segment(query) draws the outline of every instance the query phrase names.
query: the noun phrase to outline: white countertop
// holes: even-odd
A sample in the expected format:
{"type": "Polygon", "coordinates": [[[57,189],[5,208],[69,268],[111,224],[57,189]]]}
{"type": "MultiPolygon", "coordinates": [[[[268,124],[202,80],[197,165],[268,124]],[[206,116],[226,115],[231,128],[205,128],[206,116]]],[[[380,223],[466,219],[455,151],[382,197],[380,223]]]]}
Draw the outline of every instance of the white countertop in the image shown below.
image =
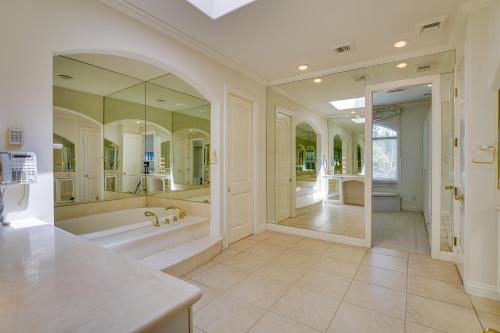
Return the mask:
{"type": "Polygon", "coordinates": [[[177,314],[191,305],[201,297],[201,289],[162,272],[153,270],[141,264],[128,261],[117,254],[93,244],[52,226],[36,220],[29,220],[4,228],[0,227],[0,332],[125,332],[146,330],[152,325],[177,314]]]}

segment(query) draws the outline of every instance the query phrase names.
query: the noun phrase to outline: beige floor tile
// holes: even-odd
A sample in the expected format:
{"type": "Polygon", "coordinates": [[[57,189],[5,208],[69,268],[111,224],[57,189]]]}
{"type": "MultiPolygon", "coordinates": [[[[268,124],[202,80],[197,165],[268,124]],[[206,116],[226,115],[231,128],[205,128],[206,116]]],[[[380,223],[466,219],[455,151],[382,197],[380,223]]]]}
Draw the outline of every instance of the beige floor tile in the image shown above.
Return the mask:
{"type": "Polygon", "coordinates": [[[406,292],[407,282],[407,273],[400,272],[367,265],[362,265],[356,275],[355,280],[366,282],[377,285],[406,292]]]}
{"type": "Polygon", "coordinates": [[[495,329],[500,332],[500,315],[479,311],[478,312],[479,319],[484,328],[488,328],[495,329]]]}
{"type": "Polygon", "coordinates": [[[319,271],[313,270],[309,270],[296,282],[295,286],[302,289],[317,293],[317,294],[341,300],[348,288],[351,282],[351,279],[319,271]]]}
{"type": "Polygon", "coordinates": [[[202,291],[202,296],[193,306],[193,311],[195,312],[197,311],[207,304],[211,303],[213,301],[219,297],[223,294],[222,292],[218,290],[204,285],[200,283],[193,280],[187,280],[187,282],[191,283],[199,287],[202,291]]]}
{"type": "Polygon", "coordinates": [[[221,291],[226,291],[241,281],[248,276],[248,272],[225,265],[220,264],[190,278],[195,281],[203,284],[210,287],[217,289],[221,291]]]}
{"type": "Polygon", "coordinates": [[[410,294],[407,295],[407,320],[419,324],[447,332],[458,333],[468,333],[479,332],[481,329],[479,322],[474,310],[460,306],[442,302],[410,294]]]}
{"type": "Polygon", "coordinates": [[[327,332],[332,333],[359,332],[382,333],[405,333],[405,321],[388,315],[383,314],[344,302],[342,303],[335,316],[327,332]]]}
{"type": "Polygon", "coordinates": [[[289,234],[280,233],[276,235],[273,235],[265,240],[264,241],[264,242],[280,246],[289,247],[295,244],[300,241],[303,237],[289,234]]]}
{"type": "Polygon", "coordinates": [[[332,247],[333,243],[331,242],[320,240],[308,238],[304,238],[295,244],[293,246],[294,249],[299,250],[321,254],[325,253],[328,249],[332,247]]]}
{"type": "Polygon", "coordinates": [[[451,283],[443,281],[431,279],[411,274],[408,275],[408,293],[417,295],[433,299],[466,307],[473,308],[468,295],[465,292],[463,287],[461,284],[451,283]]]}
{"type": "Polygon", "coordinates": [[[230,290],[229,294],[252,304],[268,309],[286,292],[291,285],[275,280],[265,279],[257,275],[253,275],[235,286],[230,290]]]}
{"type": "Polygon", "coordinates": [[[205,333],[204,331],[199,328],[195,326],[193,326],[193,333],[205,333]]]}
{"type": "Polygon", "coordinates": [[[260,233],[247,237],[247,239],[259,242],[261,242],[270,237],[273,235],[277,234],[276,232],[268,230],[266,230],[260,233]]]}
{"type": "Polygon", "coordinates": [[[370,249],[370,252],[376,253],[384,255],[392,256],[401,258],[406,259],[408,259],[409,255],[409,252],[405,251],[389,249],[387,248],[378,247],[374,247],[370,249]]]}
{"type": "Polygon", "coordinates": [[[427,277],[433,279],[445,281],[455,283],[462,283],[459,275],[455,265],[451,263],[437,260],[431,260],[429,256],[426,257],[412,253],[410,253],[408,268],[410,274],[412,274],[427,277]]]}
{"type": "Polygon", "coordinates": [[[338,275],[348,278],[353,278],[360,264],[349,261],[334,258],[326,257],[321,257],[311,268],[315,270],[321,271],[327,273],[338,275]]]}
{"type": "Polygon", "coordinates": [[[244,251],[253,246],[257,244],[258,244],[258,242],[250,239],[245,238],[231,244],[230,247],[232,249],[243,251],[244,251]]]}
{"type": "Polygon", "coordinates": [[[213,261],[209,261],[196,269],[190,272],[185,276],[188,278],[190,278],[203,272],[219,264],[218,263],[218,262],[213,261]]]}
{"type": "Polygon", "coordinates": [[[264,257],[251,254],[246,252],[241,253],[236,255],[237,256],[232,257],[224,262],[225,265],[228,265],[248,272],[252,272],[266,264],[270,259],[264,257]]]}
{"type": "Polygon", "coordinates": [[[268,312],[247,332],[252,333],[319,333],[320,331],[314,329],[289,319],[279,315],[271,312],[268,312]]]}
{"type": "Polygon", "coordinates": [[[361,263],[366,255],[367,248],[362,247],[358,247],[340,244],[335,244],[323,255],[335,258],[340,259],[361,263]]]}
{"type": "Polygon", "coordinates": [[[442,333],[445,331],[438,330],[431,328],[427,327],[417,324],[407,321],[406,324],[406,333],[442,333]]]}
{"type": "Polygon", "coordinates": [[[306,325],[322,331],[326,330],[340,303],[337,300],[319,295],[308,291],[297,288],[291,288],[284,296],[275,303],[271,309],[271,311],[286,317],[300,322],[306,325]]]}
{"type": "Polygon", "coordinates": [[[313,264],[319,259],[320,255],[315,253],[298,250],[290,248],[288,250],[276,257],[276,259],[282,261],[299,266],[304,267],[309,267],[313,264]]]}
{"type": "Polygon", "coordinates": [[[500,302],[489,299],[484,298],[470,295],[470,298],[473,304],[476,309],[481,311],[490,313],[498,315],[500,315],[500,302]]]}
{"type": "Polygon", "coordinates": [[[276,257],[287,250],[287,248],[281,246],[269,244],[269,243],[262,242],[250,248],[246,251],[248,253],[265,257],[270,258],[274,258],[276,257]]]}
{"type": "Polygon", "coordinates": [[[264,278],[271,279],[287,283],[293,283],[297,281],[304,272],[305,272],[306,268],[292,264],[281,261],[275,260],[271,260],[266,264],[262,267],[255,271],[254,274],[260,276],[264,278]]]}
{"type": "Polygon", "coordinates": [[[265,312],[265,310],[261,308],[228,295],[223,295],[213,302],[207,305],[193,315],[193,324],[208,333],[233,333],[246,332],[265,312]]]}
{"type": "Polygon", "coordinates": [[[407,272],[407,260],[401,258],[373,253],[368,253],[363,262],[364,264],[373,266],[397,271],[402,272],[407,272]]]}
{"type": "Polygon", "coordinates": [[[406,299],[406,294],[400,291],[379,286],[358,281],[353,281],[343,301],[353,304],[390,315],[398,318],[405,319],[406,299]]]}
{"type": "Polygon", "coordinates": [[[227,248],[221,252],[211,260],[215,262],[221,263],[234,256],[242,252],[241,251],[241,250],[234,249],[232,248],[227,248]]]}

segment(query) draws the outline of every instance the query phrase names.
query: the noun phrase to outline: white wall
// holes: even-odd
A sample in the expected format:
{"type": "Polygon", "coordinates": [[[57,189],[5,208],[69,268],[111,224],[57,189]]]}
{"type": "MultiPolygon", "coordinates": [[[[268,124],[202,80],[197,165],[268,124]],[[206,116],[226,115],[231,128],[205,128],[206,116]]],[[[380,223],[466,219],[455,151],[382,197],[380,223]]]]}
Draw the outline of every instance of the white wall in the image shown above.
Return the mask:
{"type": "MultiPolygon", "coordinates": [[[[33,1],[3,1],[0,10],[0,38],[1,42],[0,63],[0,132],[2,138],[8,127],[23,127],[26,135],[23,150],[36,152],[38,157],[39,183],[31,186],[27,202],[17,203],[23,195],[22,187],[10,188],[7,193],[8,211],[21,215],[34,216],[53,223],[52,166],[52,59],[54,54],[61,53],[86,52],[116,54],[151,63],[173,73],[192,85],[212,103],[214,127],[220,130],[212,135],[213,147],[217,152],[219,162],[213,169],[221,179],[225,173],[223,169],[224,152],[222,144],[222,111],[225,85],[232,87],[254,97],[256,101],[257,113],[254,119],[256,123],[255,160],[256,220],[261,224],[265,223],[266,192],[265,187],[266,174],[265,129],[265,88],[260,84],[129,18],[94,0],[33,1]]],[[[222,181],[211,189],[214,202],[222,197],[222,181]]],[[[222,207],[211,213],[218,222],[222,214],[222,207]]],[[[1,139],[0,150],[9,149],[1,139]]]]}
{"type": "Polygon", "coordinates": [[[465,45],[458,45],[459,52],[465,52],[466,76],[465,107],[466,125],[466,181],[465,204],[465,260],[464,264],[465,276],[464,282],[467,292],[494,298],[498,297],[496,292],[497,270],[497,222],[495,205],[500,203],[500,197],[497,188],[497,165],[474,164],[471,159],[488,159],[488,155],[479,151],[480,145],[497,145],[497,94],[496,90],[500,88],[498,84],[492,86],[489,82],[498,82],[497,78],[488,80],[492,73],[496,73],[500,60],[498,27],[500,19],[500,5],[498,1],[492,1],[489,9],[485,8],[472,12],[468,17],[464,32],[465,45]],[[493,35],[488,34],[494,27],[497,33],[493,35]]]}
{"type": "Polygon", "coordinates": [[[328,159],[328,133],[326,117],[319,113],[311,110],[300,104],[277,92],[268,87],[267,102],[267,115],[268,119],[267,126],[267,191],[267,221],[274,224],[276,215],[275,206],[276,188],[275,169],[275,138],[276,116],[276,107],[281,107],[293,113],[293,122],[292,126],[294,127],[300,123],[305,122],[313,128],[318,136],[317,139],[317,145],[319,145],[317,156],[318,161],[317,166],[317,170],[320,174],[318,181],[322,179],[321,175],[323,172],[321,160],[328,159]]]}
{"type": "MultiPolygon", "coordinates": [[[[426,118],[429,113],[431,105],[428,101],[423,103],[401,104],[400,125],[399,123],[400,134],[401,172],[401,181],[399,184],[373,185],[373,191],[380,191],[397,192],[401,195],[402,201],[401,205],[403,210],[418,211],[423,211],[423,174],[422,172],[423,158],[422,136],[424,123],[426,118]]],[[[384,124],[384,121],[379,122],[384,124]]]]}

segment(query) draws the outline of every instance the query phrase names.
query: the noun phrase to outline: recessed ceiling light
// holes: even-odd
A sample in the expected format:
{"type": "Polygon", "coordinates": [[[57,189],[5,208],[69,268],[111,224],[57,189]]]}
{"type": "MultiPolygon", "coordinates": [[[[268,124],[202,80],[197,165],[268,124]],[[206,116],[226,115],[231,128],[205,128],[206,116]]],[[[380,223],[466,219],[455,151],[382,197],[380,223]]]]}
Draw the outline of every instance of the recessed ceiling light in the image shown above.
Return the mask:
{"type": "Polygon", "coordinates": [[[404,62],[398,64],[397,65],[396,67],[402,69],[408,66],[408,64],[404,62]]]}
{"type": "Polygon", "coordinates": [[[354,123],[359,124],[365,123],[365,118],[353,118],[351,119],[354,123]]]}
{"type": "Polygon", "coordinates": [[[321,83],[322,81],[322,79],[320,78],[316,78],[312,81],[315,83],[321,83]]]}
{"type": "Polygon", "coordinates": [[[193,132],[193,130],[191,129],[187,130],[190,132],[193,132]]]}
{"type": "Polygon", "coordinates": [[[431,87],[432,87],[432,84],[429,84],[426,86],[431,87]]]}
{"type": "Polygon", "coordinates": [[[351,114],[356,114],[356,111],[351,111],[351,114]]]}
{"type": "Polygon", "coordinates": [[[401,48],[406,46],[407,45],[407,41],[403,40],[401,40],[396,42],[392,45],[396,48],[401,48]]]}
{"type": "Polygon", "coordinates": [[[136,124],[141,124],[141,121],[136,121],[136,124]]]}
{"type": "Polygon", "coordinates": [[[71,80],[74,78],[71,76],[63,74],[59,74],[58,77],[65,80],[71,80]]]}
{"type": "Polygon", "coordinates": [[[157,101],[158,102],[162,103],[167,101],[165,100],[167,99],[158,98],[157,101]]]}
{"type": "Polygon", "coordinates": [[[360,108],[364,108],[365,106],[365,97],[361,97],[357,98],[348,99],[342,100],[332,101],[328,102],[338,110],[343,110],[360,108]]]}
{"type": "Polygon", "coordinates": [[[308,69],[309,67],[309,65],[305,64],[301,64],[303,65],[299,65],[298,68],[299,70],[304,71],[308,69]]]}

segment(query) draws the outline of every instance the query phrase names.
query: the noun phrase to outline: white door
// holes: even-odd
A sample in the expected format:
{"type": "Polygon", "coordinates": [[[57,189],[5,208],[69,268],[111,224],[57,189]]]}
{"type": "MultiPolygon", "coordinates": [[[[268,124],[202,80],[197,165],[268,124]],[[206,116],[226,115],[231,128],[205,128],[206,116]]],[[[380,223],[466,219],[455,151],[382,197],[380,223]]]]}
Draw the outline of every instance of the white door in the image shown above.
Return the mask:
{"type": "Polygon", "coordinates": [[[83,150],[84,156],[83,171],[84,179],[83,177],[84,201],[90,201],[99,200],[99,181],[100,167],[99,158],[101,146],[101,133],[99,129],[84,128],[82,129],[83,137],[83,150]]]}
{"type": "Polygon", "coordinates": [[[122,192],[134,192],[139,184],[140,179],[140,175],[142,168],[142,162],[143,158],[142,153],[142,136],[137,134],[123,133],[123,159],[122,192]]]}
{"type": "Polygon", "coordinates": [[[454,117],[455,145],[454,164],[455,194],[454,209],[454,251],[456,258],[458,269],[463,279],[464,275],[463,267],[464,255],[464,222],[465,218],[464,205],[464,196],[466,184],[465,179],[465,111],[465,61],[463,56],[459,61],[455,71],[455,82],[454,117]]]}
{"type": "Polygon", "coordinates": [[[292,144],[291,137],[291,117],[283,113],[277,112],[276,117],[276,191],[277,195],[276,202],[276,222],[279,222],[290,217],[291,215],[291,190],[292,186],[291,153],[291,148],[292,144]]]}
{"type": "Polygon", "coordinates": [[[252,103],[243,99],[229,95],[229,109],[227,113],[227,144],[228,148],[227,161],[227,185],[228,183],[226,204],[227,210],[227,221],[229,229],[228,238],[230,244],[253,233],[253,202],[252,198],[253,148],[253,107],[252,103]]]}

